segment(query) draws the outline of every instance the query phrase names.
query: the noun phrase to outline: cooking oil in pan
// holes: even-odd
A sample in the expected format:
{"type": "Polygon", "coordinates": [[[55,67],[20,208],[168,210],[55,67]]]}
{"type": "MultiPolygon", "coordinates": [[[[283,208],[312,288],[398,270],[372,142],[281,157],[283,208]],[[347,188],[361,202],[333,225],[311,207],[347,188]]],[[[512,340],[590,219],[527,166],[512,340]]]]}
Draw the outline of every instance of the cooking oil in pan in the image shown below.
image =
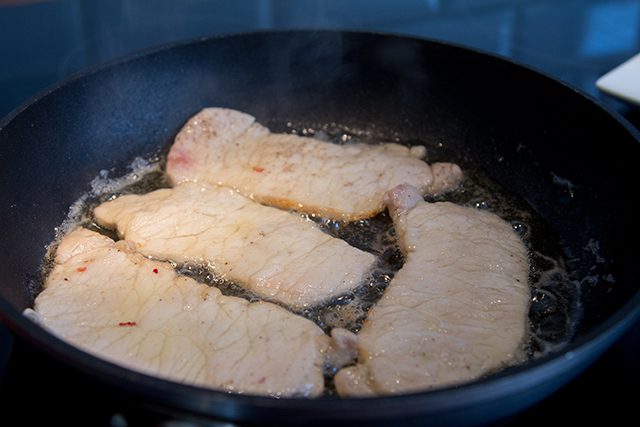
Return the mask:
{"type": "MultiPolygon", "coordinates": [[[[552,229],[525,202],[490,180],[482,173],[462,164],[465,175],[464,183],[457,190],[427,201],[448,201],[473,208],[492,211],[510,223],[529,248],[531,301],[529,317],[531,334],[525,347],[530,357],[536,357],[557,348],[571,339],[580,315],[579,288],[563,261],[563,254],[552,229]]],[[[396,273],[402,266],[404,258],[398,246],[395,232],[390,216],[385,212],[372,218],[346,223],[313,216],[309,216],[319,227],[332,236],[343,239],[353,246],[378,256],[377,264],[364,283],[352,292],[335,298],[323,305],[304,309],[298,313],[310,319],[327,332],[336,327],[342,327],[358,333],[368,311],[380,298],[396,273]]],[[[113,179],[104,171],[91,184],[92,190],[75,203],[68,218],[59,228],[58,239],[77,225],[82,225],[117,239],[116,232],[99,227],[92,219],[93,208],[102,202],[124,194],[141,194],[168,186],[163,170],[165,162],[164,156],[155,156],[147,161],[135,159],[127,175],[113,179]]],[[[214,275],[210,266],[194,263],[174,264],[178,272],[220,289],[223,294],[241,297],[255,302],[260,298],[236,284],[214,275]]],[[[291,132],[340,144],[347,144],[353,141],[372,142],[376,138],[372,133],[338,126],[334,124],[310,128],[298,127],[287,124],[291,132]]],[[[332,394],[332,371],[327,371],[328,394],[332,394]]],[[[43,277],[50,270],[50,258],[43,270],[43,277]]],[[[49,252],[50,256],[56,245],[54,241],[49,252]]]]}

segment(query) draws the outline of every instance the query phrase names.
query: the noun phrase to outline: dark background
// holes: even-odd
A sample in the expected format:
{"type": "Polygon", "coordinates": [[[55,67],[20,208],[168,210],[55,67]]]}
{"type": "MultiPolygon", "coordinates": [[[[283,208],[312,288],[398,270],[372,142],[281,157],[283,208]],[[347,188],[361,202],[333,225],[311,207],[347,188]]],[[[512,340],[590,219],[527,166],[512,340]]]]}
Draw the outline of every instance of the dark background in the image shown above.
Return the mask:
{"type": "MultiPolygon", "coordinates": [[[[0,117],[4,116],[39,92],[80,70],[145,48],[204,36],[270,29],[308,28],[369,30],[404,34],[461,44],[510,58],[565,82],[601,102],[604,106],[640,128],[640,109],[620,102],[599,92],[595,86],[597,78],[640,51],[640,0],[345,0],[239,0],[227,1],[183,0],[128,1],[122,0],[0,1],[0,117]]],[[[46,359],[18,340],[0,324],[0,413],[3,418],[18,416],[22,426],[34,421],[53,423],[81,423],[88,425],[125,425],[152,424],[162,421],[132,406],[112,392],[97,387],[65,368],[46,359]]],[[[581,376],[546,400],[512,419],[503,421],[502,425],[527,425],[567,421],[572,423],[605,422],[612,424],[635,418],[640,374],[640,325],[635,325],[621,340],[581,376]]]]}

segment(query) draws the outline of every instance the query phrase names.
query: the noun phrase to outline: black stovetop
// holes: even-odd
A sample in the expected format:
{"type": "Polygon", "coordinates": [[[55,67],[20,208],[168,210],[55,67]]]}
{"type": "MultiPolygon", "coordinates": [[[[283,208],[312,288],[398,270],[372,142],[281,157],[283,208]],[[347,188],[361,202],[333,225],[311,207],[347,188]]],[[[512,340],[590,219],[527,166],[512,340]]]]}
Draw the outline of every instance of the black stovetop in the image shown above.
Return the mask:
{"type": "MultiPolygon", "coordinates": [[[[372,30],[405,34],[452,42],[505,56],[540,70],[577,88],[624,117],[640,130],[640,110],[603,95],[595,87],[596,79],[640,50],[640,0],[370,0],[366,2],[351,0],[236,0],[232,2],[191,0],[177,2],[169,0],[141,1],[113,0],[107,2],[74,0],[37,2],[14,0],[0,4],[0,33],[0,117],[5,115],[36,93],[80,69],[150,46],[209,35],[264,29],[307,28],[372,30]]],[[[97,385],[64,366],[51,360],[16,338],[0,324],[0,404],[2,420],[17,416],[20,425],[64,423],[90,425],[154,425],[164,420],[129,403],[115,392],[97,385]]],[[[639,322],[597,361],[575,380],[543,401],[500,425],[515,426],[563,421],[578,423],[606,420],[611,425],[635,418],[637,389],[640,382],[640,326],[639,322]]]]}

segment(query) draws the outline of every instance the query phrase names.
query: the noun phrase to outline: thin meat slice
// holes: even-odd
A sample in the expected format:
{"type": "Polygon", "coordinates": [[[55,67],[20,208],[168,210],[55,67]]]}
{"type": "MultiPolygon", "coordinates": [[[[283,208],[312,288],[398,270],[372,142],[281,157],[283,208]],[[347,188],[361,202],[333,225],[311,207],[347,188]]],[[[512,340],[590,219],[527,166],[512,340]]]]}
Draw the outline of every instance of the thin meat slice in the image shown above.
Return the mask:
{"type": "Polygon", "coordinates": [[[374,145],[359,143],[340,145],[295,135],[271,133],[268,129],[255,122],[255,118],[239,111],[220,108],[206,108],[190,119],[176,137],[168,156],[167,171],[170,180],[174,185],[187,181],[203,181],[232,187],[264,204],[340,220],[354,220],[373,216],[384,209],[383,196],[389,190],[402,183],[411,183],[423,194],[441,192],[444,181],[449,189],[462,178],[460,168],[441,168],[439,172],[452,173],[448,179],[441,175],[436,183],[431,167],[421,159],[426,153],[424,147],[407,147],[392,143],[374,145]]]}
{"type": "Polygon", "coordinates": [[[341,328],[333,328],[331,331],[329,348],[327,354],[327,365],[335,369],[339,369],[356,361],[358,349],[358,340],[356,335],[351,331],[341,328]]]}
{"type": "Polygon", "coordinates": [[[358,364],[339,371],[334,380],[338,393],[343,396],[403,393],[456,384],[475,379],[501,367],[521,360],[527,330],[529,301],[527,249],[510,225],[494,214],[449,203],[425,203],[416,188],[401,186],[390,192],[388,202],[406,262],[391,281],[382,298],[371,310],[358,336],[358,364]]]}
{"type": "Polygon", "coordinates": [[[375,261],[375,257],[325,233],[312,221],[300,215],[261,205],[228,188],[188,182],[171,189],[162,189],[143,195],[126,195],[100,205],[93,212],[100,225],[117,229],[120,236],[135,242],[140,252],[158,259],[169,259],[179,263],[190,262],[205,263],[211,266],[217,275],[235,282],[260,296],[297,308],[314,305],[349,291],[359,285],[366,277],[375,261]]]}
{"type": "Polygon", "coordinates": [[[134,251],[135,245],[127,241],[117,242],[91,231],[80,228],[66,235],[57,250],[56,263],[35,303],[35,318],[56,335],[88,352],[134,370],[176,381],[233,392],[277,396],[315,396],[323,392],[323,365],[330,339],[314,323],[273,304],[265,302],[250,303],[241,298],[224,296],[216,289],[176,274],[170,264],[150,260],[134,251]]]}

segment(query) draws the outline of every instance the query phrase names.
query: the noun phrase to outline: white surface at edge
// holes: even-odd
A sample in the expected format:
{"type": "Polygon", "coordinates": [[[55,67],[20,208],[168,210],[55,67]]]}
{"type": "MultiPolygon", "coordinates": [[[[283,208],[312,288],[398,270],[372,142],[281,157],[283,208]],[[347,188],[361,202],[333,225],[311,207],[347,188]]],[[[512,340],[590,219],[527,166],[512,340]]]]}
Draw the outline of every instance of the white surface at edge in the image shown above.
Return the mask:
{"type": "Polygon", "coordinates": [[[640,105],[640,54],[637,54],[631,58],[601,77],[596,81],[596,85],[601,91],[624,100],[630,102],[640,105]]]}

